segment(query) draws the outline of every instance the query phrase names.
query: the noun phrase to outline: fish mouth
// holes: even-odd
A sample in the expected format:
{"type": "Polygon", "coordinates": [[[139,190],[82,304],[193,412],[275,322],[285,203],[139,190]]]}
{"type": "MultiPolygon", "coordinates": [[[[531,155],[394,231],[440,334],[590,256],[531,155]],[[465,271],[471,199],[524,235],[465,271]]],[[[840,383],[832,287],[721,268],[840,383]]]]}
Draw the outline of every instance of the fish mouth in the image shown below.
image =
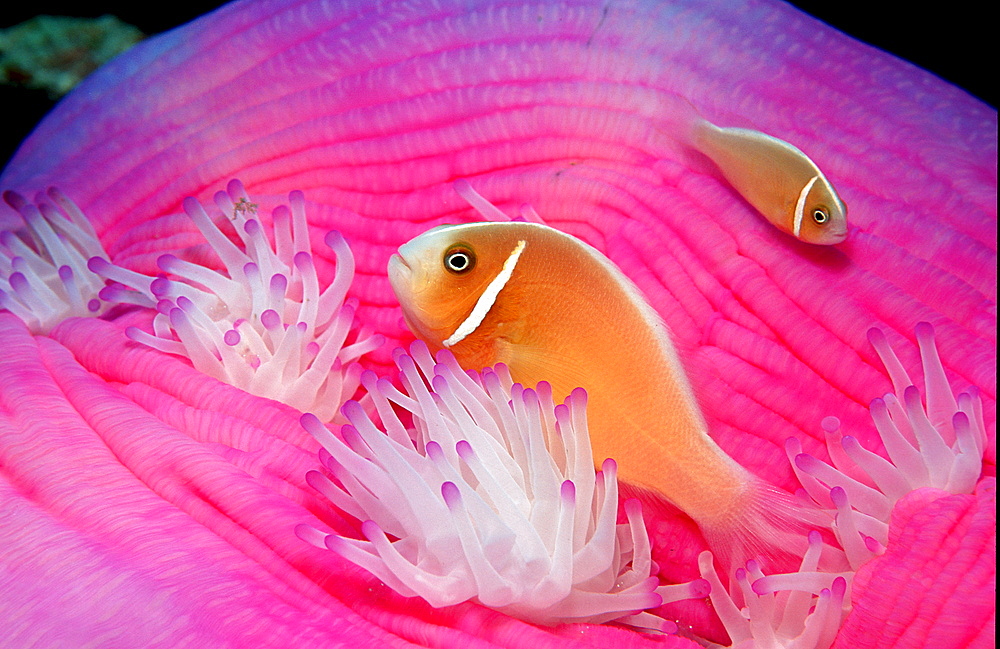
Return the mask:
{"type": "Polygon", "coordinates": [[[420,250],[411,241],[399,247],[397,253],[391,255],[387,269],[391,285],[401,305],[408,296],[424,289],[427,282],[426,274],[422,270],[420,250]]]}
{"type": "Polygon", "coordinates": [[[405,323],[413,334],[426,340],[434,338],[433,332],[428,331],[419,315],[421,311],[416,295],[422,288],[416,284],[427,284],[418,280],[421,276],[419,263],[413,261],[407,262],[404,249],[400,248],[400,254],[394,254],[390,257],[387,270],[390,284],[400,306],[405,323]]]}
{"type": "Polygon", "coordinates": [[[398,253],[391,255],[387,268],[387,272],[391,287],[404,311],[411,311],[415,308],[418,301],[417,297],[428,288],[429,278],[419,257],[412,249],[407,250],[407,244],[399,248],[398,253]]]}
{"type": "Polygon", "coordinates": [[[844,241],[848,238],[849,230],[846,226],[828,233],[826,238],[830,245],[838,244],[844,241]]]}
{"type": "Polygon", "coordinates": [[[820,231],[810,242],[819,245],[835,245],[843,242],[848,238],[849,232],[849,227],[845,226],[834,227],[820,231]]]}
{"type": "Polygon", "coordinates": [[[393,254],[388,263],[387,272],[391,287],[398,300],[402,303],[411,288],[413,273],[413,269],[400,254],[393,254]]]}
{"type": "Polygon", "coordinates": [[[397,252],[390,257],[389,266],[390,274],[394,270],[400,273],[404,273],[412,276],[416,270],[420,268],[419,260],[420,256],[415,248],[413,240],[398,247],[397,252]]]}
{"type": "Polygon", "coordinates": [[[395,272],[398,273],[412,273],[412,268],[400,254],[392,254],[388,263],[388,272],[391,274],[395,272]]]}

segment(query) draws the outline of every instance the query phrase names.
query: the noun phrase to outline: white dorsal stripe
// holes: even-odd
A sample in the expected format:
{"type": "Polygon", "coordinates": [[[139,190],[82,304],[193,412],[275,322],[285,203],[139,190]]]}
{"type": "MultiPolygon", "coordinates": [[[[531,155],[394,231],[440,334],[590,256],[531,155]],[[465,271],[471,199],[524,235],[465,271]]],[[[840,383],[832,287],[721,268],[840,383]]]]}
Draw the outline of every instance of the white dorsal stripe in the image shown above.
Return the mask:
{"type": "Polygon", "coordinates": [[[800,193],[796,204],[794,217],[793,232],[794,236],[799,237],[804,214],[805,203],[809,193],[814,184],[818,181],[819,176],[813,176],[805,186],[800,193]]]}
{"type": "Polygon", "coordinates": [[[526,246],[526,240],[519,240],[514,249],[495,278],[489,283],[479,298],[470,314],[458,327],[453,334],[443,341],[444,347],[450,347],[456,344],[475,331],[485,318],[494,304],[500,292],[510,279],[521,254],[526,246]]]}

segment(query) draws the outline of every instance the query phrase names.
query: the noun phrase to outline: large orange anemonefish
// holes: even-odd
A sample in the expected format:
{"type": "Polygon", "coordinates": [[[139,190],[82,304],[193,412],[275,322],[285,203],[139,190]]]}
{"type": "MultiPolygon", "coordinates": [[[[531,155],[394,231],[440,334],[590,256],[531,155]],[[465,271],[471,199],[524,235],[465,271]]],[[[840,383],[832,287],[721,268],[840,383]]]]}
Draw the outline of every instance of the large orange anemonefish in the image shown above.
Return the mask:
{"type": "Polygon", "coordinates": [[[730,560],[780,553],[797,536],[799,508],[789,496],[758,479],[734,461],[711,439],[664,322],[645,301],[637,287],[606,257],[577,238],[541,224],[524,222],[491,222],[437,227],[404,244],[388,263],[389,278],[410,329],[433,349],[449,348],[464,368],[478,370],[501,362],[507,365],[514,380],[529,386],[548,380],[558,401],[582,385],[589,395],[587,414],[595,462],[614,457],[623,480],[660,493],[696,520],[715,552],[730,560]]]}

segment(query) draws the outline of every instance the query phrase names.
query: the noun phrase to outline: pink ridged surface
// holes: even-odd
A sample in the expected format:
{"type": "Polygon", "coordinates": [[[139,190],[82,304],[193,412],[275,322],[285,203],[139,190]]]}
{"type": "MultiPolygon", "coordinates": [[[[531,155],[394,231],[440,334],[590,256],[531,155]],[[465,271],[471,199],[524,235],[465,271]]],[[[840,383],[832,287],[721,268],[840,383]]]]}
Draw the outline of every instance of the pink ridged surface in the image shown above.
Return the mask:
{"type": "Polygon", "coordinates": [[[858,571],[853,584],[855,607],[842,628],[835,648],[846,649],[852,647],[914,649],[933,647],[944,649],[995,647],[995,603],[980,596],[983,591],[996,592],[996,478],[982,480],[974,495],[953,495],[930,488],[915,491],[899,502],[893,512],[886,554],[871,561],[858,571]]]}
{"type": "MultiPolygon", "coordinates": [[[[527,201],[552,225],[579,236],[609,255],[637,284],[670,325],[715,439],[742,464],[782,487],[796,486],[781,445],[788,436],[800,436],[806,453],[826,457],[820,420],[835,414],[846,433],[879,450],[866,404],[891,388],[865,332],[881,326],[915,380],[921,376],[912,327],[924,319],[934,324],[947,377],[957,390],[977,385],[983,397],[990,440],[984,471],[995,474],[996,320],[996,112],[928,74],[847,38],[782,4],[761,1],[734,11],[732,3],[384,3],[377,8],[346,2],[237,3],[135,48],[87,81],[42,123],[4,172],[0,185],[30,195],[55,183],[92,218],[115,263],[151,274],[163,251],[196,260],[208,259],[180,204],[190,194],[205,202],[237,176],[266,209],[295,189],[305,191],[315,251],[327,229],[341,229],[357,257],[359,315],[391,339],[368,366],[385,371],[394,344],[410,340],[384,272],[394,248],[435,224],[476,219],[450,184],[459,177],[510,214],[527,201]],[[677,147],[673,132],[686,99],[716,123],[759,129],[796,143],[825,170],[849,206],[850,239],[834,249],[802,245],[766,224],[696,156],[677,147]]],[[[154,391],[131,383],[135,352],[109,352],[114,330],[98,323],[67,323],[49,339],[30,340],[8,316],[0,333],[65,360],[64,344],[86,369],[109,382],[65,406],[77,438],[31,434],[21,405],[5,414],[0,472],[11,497],[2,501],[36,525],[35,540],[62,530],[53,562],[66,561],[123,519],[140,528],[124,504],[99,495],[110,488],[134,507],[181,509],[196,531],[160,551],[189,553],[160,597],[200,612],[197,581],[207,575],[261,597],[261,609],[221,612],[258,629],[269,597],[306,606],[281,618],[293,635],[298,614],[309,617],[297,638],[322,633],[434,643],[438,633],[488,634],[485,642],[553,644],[556,636],[507,621],[490,636],[497,617],[473,606],[440,615],[410,603],[403,613],[389,606],[360,619],[337,602],[355,603],[326,572],[334,558],[311,554],[293,537],[271,537],[321,510],[303,483],[314,449],[288,410],[191,377],[169,375],[154,391]],[[80,413],[114,393],[131,430],[186,424],[182,435],[144,433],[128,443],[141,455],[106,456],[108,476],[80,474],[69,491],[102,502],[108,521],[84,528],[59,490],[61,471],[82,465],[88,446],[104,446],[105,428],[80,413]],[[199,498],[214,498],[213,506],[184,510],[170,495],[197,476],[199,498]],[[216,548],[252,574],[245,583],[205,561],[216,548]],[[139,461],[154,443],[190,462],[139,461]],[[206,392],[171,402],[196,383],[206,392]],[[247,454],[241,445],[258,443],[269,450],[247,454]],[[253,509],[258,497],[274,505],[253,509]]],[[[666,512],[652,523],[654,554],[669,577],[692,579],[700,539],[666,512]]],[[[115,574],[113,561],[140,561],[146,548],[107,544],[91,555],[115,592],[129,592],[128,569],[115,574]]],[[[14,384],[39,387],[65,378],[36,359],[14,384]]],[[[18,615],[47,615],[52,591],[18,599],[18,615]]],[[[332,278],[329,255],[319,260],[320,278],[332,278]]],[[[23,366],[4,354],[4,378],[23,366]]],[[[48,413],[29,411],[38,428],[48,413]]],[[[707,629],[703,605],[694,623],[707,629]]],[[[13,217],[4,205],[0,225],[13,217]]]]}

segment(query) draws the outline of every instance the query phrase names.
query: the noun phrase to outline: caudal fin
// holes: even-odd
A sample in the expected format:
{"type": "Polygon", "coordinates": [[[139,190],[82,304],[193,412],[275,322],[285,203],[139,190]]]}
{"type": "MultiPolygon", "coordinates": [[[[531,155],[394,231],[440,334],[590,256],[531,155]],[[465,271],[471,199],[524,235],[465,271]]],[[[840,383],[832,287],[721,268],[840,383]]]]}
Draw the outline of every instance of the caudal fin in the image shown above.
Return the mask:
{"type": "MultiPolygon", "coordinates": [[[[830,515],[761,480],[754,479],[743,496],[726,514],[710,522],[698,522],[714,555],[727,574],[754,558],[771,572],[795,571],[808,547],[808,533],[813,530],[819,530],[828,544],[833,541],[830,515]]],[[[836,571],[848,568],[842,552],[833,545],[829,551],[824,551],[823,568],[836,571]]]]}

